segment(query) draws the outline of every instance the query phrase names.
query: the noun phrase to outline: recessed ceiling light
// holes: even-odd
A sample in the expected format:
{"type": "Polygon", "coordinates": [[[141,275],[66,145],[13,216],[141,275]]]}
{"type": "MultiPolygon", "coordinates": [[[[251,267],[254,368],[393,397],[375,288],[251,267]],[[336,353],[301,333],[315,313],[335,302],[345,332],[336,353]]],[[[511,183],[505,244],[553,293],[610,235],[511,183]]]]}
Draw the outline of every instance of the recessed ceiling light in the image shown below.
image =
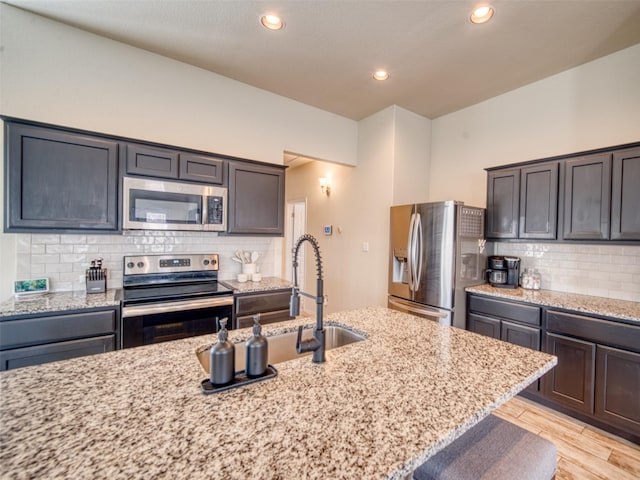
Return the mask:
{"type": "Polygon", "coordinates": [[[483,4],[476,7],[472,12],[470,17],[470,21],[475,24],[481,24],[486,22],[491,19],[495,12],[494,8],[491,5],[483,4]]]}
{"type": "Polygon", "coordinates": [[[267,14],[262,16],[260,20],[261,20],[262,25],[268,29],[273,30],[281,30],[284,26],[284,21],[280,17],[271,14],[267,14]]]}
{"type": "Polygon", "coordinates": [[[382,81],[387,80],[389,77],[390,76],[388,72],[384,70],[378,70],[373,74],[373,78],[377,80],[382,81]]]}

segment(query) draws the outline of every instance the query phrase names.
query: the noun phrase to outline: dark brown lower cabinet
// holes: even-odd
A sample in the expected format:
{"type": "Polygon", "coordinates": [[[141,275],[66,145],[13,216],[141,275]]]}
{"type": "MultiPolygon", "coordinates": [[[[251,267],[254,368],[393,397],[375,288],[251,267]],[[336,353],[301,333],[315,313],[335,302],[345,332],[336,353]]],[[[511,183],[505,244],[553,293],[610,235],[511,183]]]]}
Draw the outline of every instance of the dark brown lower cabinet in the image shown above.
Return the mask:
{"type": "Polygon", "coordinates": [[[501,334],[501,339],[507,342],[539,351],[540,349],[540,329],[529,327],[506,321],[502,321],[501,334]]]}
{"type": "MultiPolygon", "coordinates": [[[[538,351],[541,349],[540,340],[541,308],[534,306],[483,297],[475,295],[468,295],[467,329],[476,333],[501,340],[538,351]]],[[[536,380],[524,390],[528,392],[539,393],[539,381],[536,380]]]]}
{"type": "Polygon", "coordinates": [[[479,334],[493,338],[500,338],[500,320],[480,315],[468,313],[468,330],[479,334]]]}
{"type": "Polygon", "coordinates": [[[640,354],[609,347],[598,345],[596,368],[597,375],[595,401],[595,415],[602,420],[626,430],[640,433],[640,354]]]}
{"type": "Polygon", "coordinates": [[[258,293],[240,294],[235,296],[235,312],[237,324],[237,328],[247,328],[253,325],[253,316],[260,313],[260,324],[262,325],[291,319],[289,305],[291,293],[290,289],[284,290],[277,290],[258,293]]]}
{"type": "Polygon", "coordinates": [[[594,343],[550,333],[546,333],[546,352],[558,356],[558,365],[543,378],[543,393],[547,398],[560,404],[584,413],[592,414],[594,410],[594,392],[596,347],[594,343]]]}
{"type": "Polygon", "coordinates": [[[116,350],[119,338],[119,324],[120,308],[100,308],[94,309],[3,317],[0,321],[0,371],[29,366],[116,350]]]}

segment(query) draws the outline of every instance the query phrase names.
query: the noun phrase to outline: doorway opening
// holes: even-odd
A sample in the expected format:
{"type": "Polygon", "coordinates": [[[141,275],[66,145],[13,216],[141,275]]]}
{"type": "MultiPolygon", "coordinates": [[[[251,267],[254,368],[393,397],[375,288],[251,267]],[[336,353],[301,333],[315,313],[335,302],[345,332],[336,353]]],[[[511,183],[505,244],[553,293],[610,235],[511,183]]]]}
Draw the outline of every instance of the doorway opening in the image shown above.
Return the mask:
{"type": "MultiPolygon", "coordinates": [[[[299,237],[306,233],[306,225],[307,205],[306,198],[302,200],[293,200],[287,201],[286,206],[285,239],[285,247],[286,251],[284,256],[285,262],[285,279],[289,281],[293,282],[293,250],[296,242],[299,237]]],[[[302,291],[305,289],[305,243],[299,251],[297,274],[298,285],[302,291]]],[[[302,306],[304,311],[305,304],[303,300],[302,306]]]]}

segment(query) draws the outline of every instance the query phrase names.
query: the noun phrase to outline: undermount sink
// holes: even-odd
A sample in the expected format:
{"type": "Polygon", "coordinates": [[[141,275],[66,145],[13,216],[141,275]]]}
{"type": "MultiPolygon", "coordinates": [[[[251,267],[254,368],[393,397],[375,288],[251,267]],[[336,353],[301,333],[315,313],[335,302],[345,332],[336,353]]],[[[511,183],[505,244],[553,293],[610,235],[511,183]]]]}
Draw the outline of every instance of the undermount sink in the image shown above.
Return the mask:
{"type": "MultiPolygon", "coordinates": [[[[276,364],[311,354],[311,352],[299,354],[296,351],[297,331],[266,337],[268,341],[268,364],[276,364]]],[[[336,326],[325,326],[325,350],[329,350],[337,348],[353,343],[365,340],[365,337],[342,327],[336,326]]],[[[245,342],[235,343],[235,367],[236,371],[244,370],[245,366],[245,342]]],[[[204,370],[209,374],[209,348],[199,348],[196,353],[199,361],[204,370]]],[[[313,329],[304,329],[302,339],[312,338],[313,329]]]]}

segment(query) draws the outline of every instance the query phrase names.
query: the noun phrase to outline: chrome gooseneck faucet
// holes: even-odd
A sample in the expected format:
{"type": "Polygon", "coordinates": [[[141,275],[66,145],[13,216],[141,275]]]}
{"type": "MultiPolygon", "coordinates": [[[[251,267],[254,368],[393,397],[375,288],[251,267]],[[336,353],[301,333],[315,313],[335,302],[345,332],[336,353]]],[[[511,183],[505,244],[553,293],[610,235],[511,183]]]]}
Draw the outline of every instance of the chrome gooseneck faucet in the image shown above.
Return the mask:
{"type": "Polygon", "coordinates": [[[316,303],[316,327],[313,333],[313,338],[302,341],[302,336],[303,326],[299,326],[296,347],[298,354],[313,351],[312,362],[319,363],[325,362],[325,332],[323,324],[323,307],[324,297],[323,293],[322,262],[317,240],[309,234],[305,234],[298,239],[293,250],[293,261],[294,285],[292,288],[292,292],[290,304],[290,316],[294,317],[299,315],[300,311],[300,300],[299,295],[301,294],[309,298],[314,298],[316,303]],[[310,242],[313,247],[316,259],[317,277],[317,288],[316,295],[314,296],[299,290],[297,276],[298,259],[298,254],[301,244],[305,241],[310,242]]]}

